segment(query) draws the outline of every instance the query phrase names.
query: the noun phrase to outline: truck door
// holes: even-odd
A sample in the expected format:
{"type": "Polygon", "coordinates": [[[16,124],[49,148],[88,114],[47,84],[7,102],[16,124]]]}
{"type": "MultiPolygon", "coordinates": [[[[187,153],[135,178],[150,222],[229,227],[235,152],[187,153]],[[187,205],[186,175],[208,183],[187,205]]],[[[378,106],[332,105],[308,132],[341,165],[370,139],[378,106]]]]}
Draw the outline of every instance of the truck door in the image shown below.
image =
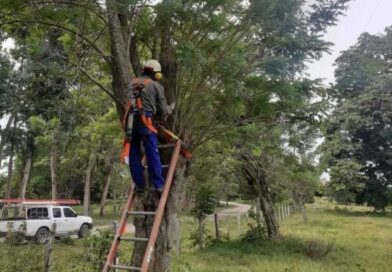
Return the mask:
{"type": "Polygon", "coordinates": [[[65,218],[62,214],[62,209],[59,207],[54,207],[52,208],[53,216],[53,222],[57,224],[56,234],[67,233],[66,226],[67,228],[65,218]]]}
{"type": "Polygon", "coordinates": [[[79,231],[80,227],[79,218],[78,220],[77,215],[71,208],[65,207],[64,206],[63,210],[66,222],[68,232],[75,232],[79,231]]]}

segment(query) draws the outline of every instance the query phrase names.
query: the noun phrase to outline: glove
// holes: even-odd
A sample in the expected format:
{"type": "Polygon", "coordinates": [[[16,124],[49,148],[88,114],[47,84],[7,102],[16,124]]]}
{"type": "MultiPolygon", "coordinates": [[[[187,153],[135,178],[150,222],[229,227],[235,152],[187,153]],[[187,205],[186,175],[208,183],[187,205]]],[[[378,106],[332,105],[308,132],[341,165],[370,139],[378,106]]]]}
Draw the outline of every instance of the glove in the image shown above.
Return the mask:
{"type": "Polygon", "coordinates": [[[171,104],[167,106],[167,113],[165,117],[166,118],[167,116],[172,114],[175,108],[175,102],[171,103],[171,104]]]}

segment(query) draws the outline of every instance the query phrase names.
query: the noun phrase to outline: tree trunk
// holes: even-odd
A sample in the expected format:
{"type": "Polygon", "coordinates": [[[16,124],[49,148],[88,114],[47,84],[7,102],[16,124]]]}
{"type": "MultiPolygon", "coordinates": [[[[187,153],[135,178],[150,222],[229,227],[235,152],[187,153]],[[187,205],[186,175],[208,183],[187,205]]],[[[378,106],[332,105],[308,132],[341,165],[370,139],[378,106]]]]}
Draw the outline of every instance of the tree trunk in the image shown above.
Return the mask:
{"type": "Polygon", "coordinates": [[[243,166],[242,170],[249,184],[255,192],[256,200],[260,206],[262,212],[267,229],[269,239],[275,239],[280,238],[279,226],[276,218],[271,195],[270,193],[271,191],[269,181],[269,176],[268,171],[271,171],[270,166],[269,157],[265,155],[261,157],[257,157],[253,155],[249,152],[245,152],[241,154],[241,158],[243,161],[243,166]]]}
{"type": "Polygon", "coordinates": [[[117,0],[106,0],[109,29],[111,44],[111,61],[112,83],[114,95],[118,100],[116,103],[118,114],[121,119],[124,113],[124,108],[127,102],[127,92],[130,82],[132,71],[129,54],[129,38],[128,33],[129,33],[127,21],[124,15],[119,14],[117,10],[116,11],[118,5],[117,0]]]}
{"type": "Polygon", "coordinates": [[[57,224],[55,223],[52,224],[52,229],[50,232],[49,240],[47,242],[45,248],[44,270],[44,272],[51,272],[52,270],[52,261],[53,259],[52,254],[54,246],[55,235],[57,227],[57,224]]]}
{"type": "Polygon", "coordinates": [[[8,135],[10,130],[11,125],[14,119],[14,115],[12,114],[9,118],[6,125],[5,129],[2,132],[0,140],[0,167],[1,169],[1,164],[3,159],[3,155],[4,147],[8,139],[8,135]]]}
{"type": "MultiPolygon", "coordinates": [[[[116,103],[120,119],[123,117],[124,107],[127,101],[127,90],[130,83],[130,76],[132,73],[132,69],[130,61],[130,55],[134,61],[136,56],[130,50],[137,50],[137,45],[133,43],[130,49],[129,37],[127,33],[131,32],[127,21],[116,9],[117,0],[106,0],[111,46],[111,66],[114,94],[117,100],[116,103]],[[123,30],[128,28],[128,32],[123,30]]],[[[150,267],[149,271],[160,272],[164,272],[169,271],[170,265],[170,252],[173,247],[176,218],[177,206],[180,200],[180,188],[184,180],[186,166],[184,161],[180,160],[178,165],[161,224],[156,246],[150,262],[150,267]]],[[[162,67],[162,71],[165,76],[163,83],[168,101],[172,101],[176,93],[176,83],[177,77],[176,72],[174,44],[170,36],[172,31],[171,27],[173,10],[167,7],[169,0],[164,0],[162,4],[166,4],[166,8],[160,9],[157,19],[161,36],[161,48],[160,59],[162,67]]],[[[136,237],[148,237],[150,231],[152,227],[153,220],[151,216],[144,218],[140,217],[134,219],[136,237]]],[[[154,193],[149,193],[145,199],[139,200],[135,204],[135,209],[151,211],[155,211],[157,205],[157,201],[154,193]]],[[[145,251],[146,243],[139,243],[135,243],[132,259],[132,266],[140,266],[145,251]]]]}
{"type": "Polygon", "coordinates": [[[264,219],[267,228],[268,236],[271,239],[275,239],[280,238],[279,226],[277,220],[273,206],[272,200],[269,193],[267,195],[263,195],[263,194],[264,193],[260,194],[258,199],[260,203],[260,205],[264,219]]]}
{"type": "MultiPolygon", "coordinates": [[[[175,175],[160,227],[159,233],[150,264],[149,272],[168,272],[170,268],[171,251],[175,245],[174,242],[176,235],[175,233],[176,229],[177,212],[179,203],[180,188],[179,184],[184,183],[184,181],[186,166],[183,159],[180,157],[176,170],[175,175]]],[[[148,237],[152,228],[153,220],[151,216],[144,217],[135,217],[133,222],[135,226],[135,237],[148,237]]],[[[149,193],[146,199],[140,200],[139,198],[135,204],[135,209],[139,209],[149,211],[155,211],[157,207],[158,203],[154,193],[149,193]]],[[[134,248],[132,258],[132,265],[140,267],[143,259],[144,253],[146,249],[146,243],[142,242],[136,242],[134,248]]]]}
{"type": "Polygon", "coordinates": [[[300,205],[300,209],[304,224],[305,223],[309,222],[308,221],[308,219],[304,204],[303,203],[300,205]]]}
{"type": "Polygon", "coordinates": [[[6,190],[6,194],[5,198],[10,198],[11,194],[11,189],[13,173],[13,169],[14,153],[14,147],[12,143],[11,143],[9,159],[8,168],[7,185],[6,190]]]}
{"type": "Polygon", "coordinates": [[[90,206],[91,186],[91,180],[92,174],[96,161],[95,154],[91,154],[89,160],[88,166],[86,171],[85,182],[84,192],[83,209],[83,215],[89,216],[90,214],[90,206]]]}
{"type": "Polygon", "coordinates": [[[111,180],[113,172],[114,166],[113,168],[113,163],[110,163],[109,168],[108,174],[107,174],[103,190],[101,202],[99,215],[102,216],[104,215],[104,211],[107,199],[107,197],[111,180]]]}
{"type": "Polygon", "coordinates": [[[51,194],[52,200],[55,200],[57,197],[57,175],[58,155],[58,149],[56,141],[53,144],[51,152],[50,162],[51,174],[51,194]]]}
{"type": "Polygon", "coordinates": [[[27,187],[28,182],[30,178],[31,172],[33,155],[34,145],[34,138],[32,135],[28,135],[26,140],[26,144],[25,161],[24,167],[22,180],[20,192],[20,198],[25,198],[27,187]]]}
{"type": "Polygon", "coordinates": [[[299,184],[294,188],[293,193],[293,197],[295,201],[295,205],[297,210],[301,213],[303,220],[304,224],[308,222],[308,219],[307,214],[305,209],[306,195],[304,192],[305,190],[304,186],[300,186],[303,184],[299,184]]]}
{"type": "Polygon", "coordinates": [[[215,233],[215,237],[218,241],[220,238],[219,225],[218,214],[219,213],[214,213],[214,217],[215,233]]]}

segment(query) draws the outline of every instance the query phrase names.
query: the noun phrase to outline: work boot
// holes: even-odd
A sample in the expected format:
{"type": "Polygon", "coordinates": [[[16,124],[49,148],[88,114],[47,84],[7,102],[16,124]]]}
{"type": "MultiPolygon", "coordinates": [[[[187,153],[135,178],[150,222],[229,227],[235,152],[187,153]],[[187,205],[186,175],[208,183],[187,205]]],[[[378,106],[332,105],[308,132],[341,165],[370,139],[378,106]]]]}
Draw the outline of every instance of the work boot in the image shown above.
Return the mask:
{"type": "Polygon", "coordinates": [[[135,190],[136,195],[141,196],[143,196],[144,192],[144,188],[142,187],[136,187],[135,190]]]}
{"type": "Polygon", "coordinates": [[[155,194],[157,199],[160,199],[163,191],[163,187],[155,190],[155,194]]]}

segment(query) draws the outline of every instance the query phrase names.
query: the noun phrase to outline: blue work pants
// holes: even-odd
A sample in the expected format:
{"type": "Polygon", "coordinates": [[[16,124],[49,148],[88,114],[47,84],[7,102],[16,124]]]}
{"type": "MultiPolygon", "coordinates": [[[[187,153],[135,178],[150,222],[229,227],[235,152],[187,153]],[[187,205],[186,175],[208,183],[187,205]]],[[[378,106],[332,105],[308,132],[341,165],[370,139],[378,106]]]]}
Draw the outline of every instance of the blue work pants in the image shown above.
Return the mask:
{"type": "MultiPolygon", "coordinates": [[[[153,183],[156,189],[159,190],[163,188],[164,184],[164,180],[162,174],[162,166],[158,149],[158,139],[156,134],[148,129],[143,123],[139,115],[135,115],[133,124],[132,133],[132,137],[129,158],[129,165],[132,177],[135,183],[137,188],[144,188],[145,184],[143,172],[143,168],[141,160],[142,159],[141,152],[141,142],[144,145],[147,162],[149,178],[153,183]]],[[[151,114],[146,113],[147,116],[151,116],[151,114]]]]}

